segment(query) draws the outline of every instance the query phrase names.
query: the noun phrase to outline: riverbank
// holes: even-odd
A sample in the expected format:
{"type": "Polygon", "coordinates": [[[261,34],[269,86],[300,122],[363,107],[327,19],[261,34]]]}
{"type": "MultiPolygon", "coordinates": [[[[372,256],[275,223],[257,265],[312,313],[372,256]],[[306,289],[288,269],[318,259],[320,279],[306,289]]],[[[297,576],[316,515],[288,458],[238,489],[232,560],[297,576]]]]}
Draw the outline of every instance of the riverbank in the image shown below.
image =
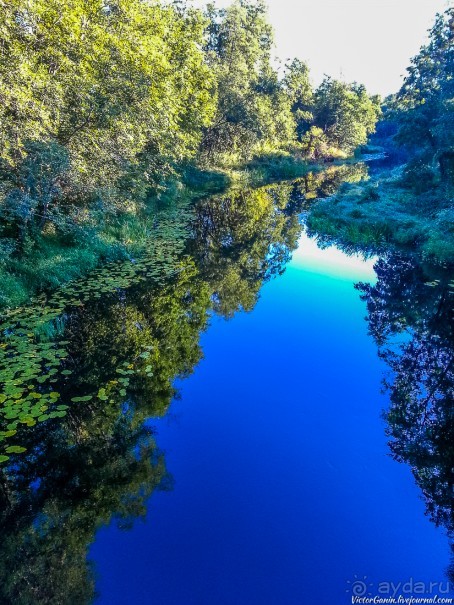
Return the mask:
{"type": "Polygon", "coordinates": [[[379,251],[392,247],[415,250],[423,259],[442,264],[454,262],[454,202],[452,188],[440,183],[424,183],[425,175],[420,174],[421,184],[418,191],[413,183],[409,183],[404,164],[393,168],[379,170],[370,177],[356,183],[344,183],[334,195],[317,203],[311,210],[307,219],[308,228],[318,235],[354,248],[366,249],[372,252],[379,251]]]}
{"type": "Polygon", "coordinates": [[[202,197],[219,193],[238,187],[258,187],[273,182],[301,177],[310,171],[314,172],[322,169],[324,165],[311,163],[285,153],[278,153],[256,158],[250,162],[227,169],[201,169],[193,165],[186,165],[174,180],[167,184],[160,195],[151,198],[139,206],[131,206],[129,211],[102,216],[98,222],[69,233],[56,231],[51,225],[45,225],[37,237],[25,240],[22,251],[19,255],[9,248],[9,242],[6,238],[0,239],[0,310],[15,307],[25,303],[34,295],[43,291],[51,291],[69,282],[84,276],[90,271],[100,265],[122,259],[131,259],[144,253],[150,241],[161,227],[168,238],[177,240],[181,235],[181,230],[188,221],[191,205],[202,197]]]}
{"type": "Polygon", "coordinates": [[[332,241],[353,250],[380,252],[393,247],[415,250],[422,258],[434,263],[450,263],[454,257],[454,213],[448,191],[434,184],[428,190],[416,193],[413,188],[404,185],[404,166],[382,167],[383,154],[378,147],[367,147],[354,157],[333,162],[313,163],[286,153],[278,153],[261,156],[245,164],[228,167],[203,169],[195,165],[187,165],[181,168],[179,175],[165,185],[161,193],[141,204],[131,205],[128,211],[103,215],[98,222],[69,233],[59,233],[45,225],[37,238],[26,240],[22,254],[8,253],[8,241],[0,238],[0,246],[3,253],[0,262],[0,311],[22,305],[39,292],[51,292],[63,285],[84,276],[96,267],[120,260],[135,259],[147,252],[151,241],[161,237],[177,248],[184,244],[193,205],[199,199],[237,189],[256,188],[280,181],[290,181],[312,173],[355,165],[370,166],[370,177],[365,167],[353,178],[326,191],[324,197],[308,208],[307,228],[321,240],[332,241]]]}

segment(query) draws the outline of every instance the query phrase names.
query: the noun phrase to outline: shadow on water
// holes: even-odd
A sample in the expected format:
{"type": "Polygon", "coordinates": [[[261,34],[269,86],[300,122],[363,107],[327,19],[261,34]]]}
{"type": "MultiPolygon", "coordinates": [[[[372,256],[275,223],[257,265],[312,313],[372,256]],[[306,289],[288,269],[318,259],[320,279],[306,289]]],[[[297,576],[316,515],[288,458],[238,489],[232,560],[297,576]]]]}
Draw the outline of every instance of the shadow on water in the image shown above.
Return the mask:
{"type": "MultiPolygon", "coordinates": [[[[1,571],[0,602],[20,604],[41,603],[90,603],[95,596],[94,570],[87,560],[87,551],[99,527],[114,520],[125,529],[145,513],[147,500],[155,489],[171,489],[172,481],[147,419],[165,415],[172,399],[178,396],[174,386],[175,379],[189,376],[203,355],[199,342],[213,312],[229,319],[240,310],[252,311],[264,283],[283,272],[304,228],[300,217],[316,197],[331,195],[343,181],[360,179],[365,173],[364,164],[336,167],[294,181],[252,190],[238,190],[200,202],[188,212],[175,214],[171,221],[165,214],[148,256],[131,263],[107,267],[61,291],[5,318],[1,328],[5,339],[0,350],[2,469],[0,476],[1,525],[0,562],[1,571]]],[[[371,333],[393,374],[388,383],[392,405],[387,415],[392,455],[411,465],[432,519],[452,532],[453,429],[452,424],[453,369],[452,290],[443,276],[429,282],[422,267],[406,257],[391,256],[378,261],[376,286],[357,285],[367,303],[371,333]]]]}

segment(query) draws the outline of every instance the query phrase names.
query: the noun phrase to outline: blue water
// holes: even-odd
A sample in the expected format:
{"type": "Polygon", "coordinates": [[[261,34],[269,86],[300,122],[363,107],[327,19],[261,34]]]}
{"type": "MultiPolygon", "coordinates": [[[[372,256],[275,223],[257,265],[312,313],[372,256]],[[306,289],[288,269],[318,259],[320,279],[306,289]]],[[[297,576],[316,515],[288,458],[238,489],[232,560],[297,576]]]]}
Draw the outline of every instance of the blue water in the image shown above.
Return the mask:
{"type": "Polygon", "coordinates": [[[409,468],[390,459],[380,413],[388,403],[380,391],[384,368],[377,357],[376,346],[367,332],[366,309],[353,285],[359,279],[374,279],[370,263],[350,260],[337,250],[316,251],[305,237],[284,275],[267,284],[253,313],[240,313],[228,321],[213,317],[209,330],[202,337],[204,358],[190,378],[179,383],[182,399],[174,402],[166,418],[154,422],[157,444],[165,453],[166,465],[174,479],[174,490],[152,494],[145,523],[137,522],[131,531],[120,531],[114,524],[100,531],[89,555],[97,567],[99,604],[199,605],[300,604],[334,605],[351,602],[350,583],[363,578],[375,595],[379,582],[442,581],[449,555],[446,537],[424,515],[424,505],[409,468]]]}

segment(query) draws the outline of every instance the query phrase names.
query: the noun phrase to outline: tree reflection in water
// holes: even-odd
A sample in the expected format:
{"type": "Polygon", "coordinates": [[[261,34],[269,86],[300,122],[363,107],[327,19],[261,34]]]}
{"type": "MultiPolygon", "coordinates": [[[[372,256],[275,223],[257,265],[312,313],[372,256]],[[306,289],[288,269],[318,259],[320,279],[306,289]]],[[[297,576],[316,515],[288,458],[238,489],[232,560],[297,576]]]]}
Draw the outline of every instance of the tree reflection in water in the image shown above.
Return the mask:
{"type": "MultiPolygon", "coordinates": [[[[393,254],[377,262],[375,269],[378,277],[376,285],[357,284],[363,299],[367,302],[369,329],[379,348],[379,356],[389,365],[390,375],[384,380],[390,399],[390,406],[385,415],[392,458],[410,465],[417,483],[423,494],[428,515],[436,525],[445,527],[452,541],[454,537],[453,491],[454,483],[454,318],[454,288],[445,272],[422,266],[411,257],[393,254]]],[[[451,564],[450,575],[454,581],[454,566],[451,564]]]]}
{"type": "MultiPolygon", "coordinates": [[[[282,183],[253,190],[238,190],[199,203],[194,209],[192,225],[188,225],[185,252],[172,268],[173,277],[158,285],[138,279],[136,284],[94,297],[82,306],[68,306],[62,320],[65,340],[69,342],[66,366],[72,373],[70,378],[56,373],[54,387],[62,402],[70,404],[67,415],[22,430],[18,435],[27,453],[12,457],[0,474],[1,531],[0,554],[0,602],[18,605],[90,603],[94,597],[94,572],[86,556],[98,528],[114,519],[125,529],[146,512],[146,502],[153,490],[171,487],[171,480],[146,419],[164,415],[176,393],[174,379],[189,376],[203,355],[198,341],[213,312],[230,319],[238,310],[253,310],[264,282],[283,272],[302,231],[300,215],[316,197],[332,194],[342,181],[359,179],[364,173],[364,165],[334,167],[289,183],[282,183]],[[83,401],[76,400],[87,393],[92,393],[83,401]]],[[[385,339],[396,330],[403,312],[394,310],[403,291],[397,283],[393,294],[388,295],[394,264],[382,261],[377,290],[362,289],[369,302],[372,331],[385,339]],[[394,317],[391,329],[382,314],[394,317]],[[381,304],[383,312],[372,312],[381,304]]],[[[393,394],[393,409],[404,406],[406,421],[397,414],[393,433],[393,451],[405,460],[407,435],[417,442],[411,422],[422,422],[416,411],[420,405],[409,401],[409,409],[393,394]]],[[[420,479],[426,492],[434,482],[439,486],[432,498],[437,505],[439,523],[450,514],[448,502],[448,468],[438,465],[437,472],[447,474],[444,492],[434,470],[431,482],[425,470],[420,479]]],[[[435,296],[438,289],[421,285],[412,267],[413,289],[421,290],[421,301],[409,294],[414,306],[411,316],[401,320],[415,325],[431,306],[426,296],[435,296]]],[[[430,393],[438,379],[427,377],[427,387],[433,401],[441,401],[438,393],[453,376],[444,365],[435,394],[430,393]]],[[[443,339],[449,339],[440,329],[431,341],[421,337],[421,347],[438,347],[441,368],[443,339]]],[[[449,408],[444,406],[444,429],[436,439],[440,459],[450,437],[446,432],[449,408]]],[[[437,312],[435,324],[446,327],[447,298],[437,312]]],[[[427,425],[443,406],[439,403],[424,421],[427,425]]],[[[422,459],[422,454],[412,446],[411,455],[422,459]]],[[[436,374],[438,365],[424,369],[436,374]]],[[[170,237],[182,231],[179,223],[170,237]]],[[[398,363],[390,352],[389,362],[398,363]]],[[[417,373],[409,370],[414,381],[417,373]]]]}

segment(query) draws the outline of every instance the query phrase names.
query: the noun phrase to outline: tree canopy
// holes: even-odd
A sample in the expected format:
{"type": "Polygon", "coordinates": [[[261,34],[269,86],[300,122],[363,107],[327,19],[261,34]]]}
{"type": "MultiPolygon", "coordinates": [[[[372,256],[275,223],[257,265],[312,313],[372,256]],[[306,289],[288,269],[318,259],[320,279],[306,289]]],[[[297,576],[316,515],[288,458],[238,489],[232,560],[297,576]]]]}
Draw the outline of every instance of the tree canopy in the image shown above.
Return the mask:
{"type": "Polygon", "coordinates": [[[443,180],[454,182],[454,8],[450,8],[442,14],[437,15],[434,25],[430,31],[428,43],[421,47],[420,51],[412,60],[402,87],[392,102],[400,128],[396,139],[411,150],[419,164],[435,164],[443,180]]]}
{"type": "Polygon", "coordinates": [[[310,82],[308,67],[297,58],[280,75],[273,60],[273,33],[263,1],[235,0],[228,8],[219,10],[210,4],[204,13],[178,1],[170,2],[135,0],[1,0],[0,37],[0,234],[7,249],[21,255],[28,237],[35,243],[46,229],[66,237],[87,227],[102,227],[114,214],[134,211],[147,197],[161,191],[187,160],[213,165],[247,160],[258,154],[281,150],[314,158],[334,151],[347,155],[371,133],[376,117],[375,106],[362,87],[328,80],[314,93],[310,82]],[[324,139],[316,154],[305,136],[310,129],[324,139]]]}

